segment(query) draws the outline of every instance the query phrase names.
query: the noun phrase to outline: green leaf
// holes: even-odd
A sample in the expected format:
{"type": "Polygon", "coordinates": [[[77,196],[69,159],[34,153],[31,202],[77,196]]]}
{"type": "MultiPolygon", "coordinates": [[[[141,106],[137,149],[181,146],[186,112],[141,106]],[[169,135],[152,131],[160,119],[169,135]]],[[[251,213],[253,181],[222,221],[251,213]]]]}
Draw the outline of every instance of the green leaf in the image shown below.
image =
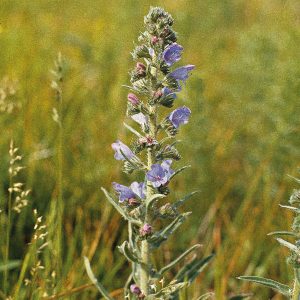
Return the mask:
{"type": "Polygon", "coordinates": [[[124,122],[125,123],[123,123],[126,128],[138,137],[141,138],[139,137],[143,137],[142,134],[141,134],[133,128],[124,122]]]}
{"type": "Polygon", "coordinates": [[[180,282],[187,280],[191,284],[196,278],[204,269],[210,262],[213,258],[215,254],[212,254],[202,259],[198,259],[196,258],[182,268],[177,274],[175,278],[180,282]]]}
{"type": "Polygon", "coordinates": [[[172,175],[171,175],[169,180],[170,180],[175,176],[183,171],[188,168],[192,166],[190,165],[185,165],[187,166],[183,166],[183,167],[176,170],[175,171],[172,175]]]}
{"type": "Polygon", "coordinates": [[[158,199],[165,198],[166,196],[167,195],[159,194],[156,194],[152,195],[148,200],[147,198],[147,202],[146,206],[149,207],[153,201],[157,200],[158,199]]]}
{"type": "Polygon", "coordinates": [[[113,198],[103,187],[101,189],[104,193],[107,199],[121,215],[127,220],[136,225],[141,225],[141,222],[130,217],[127,214],[124,210],[113,198]]]}
{"type": "Polygon", "coordinates": [[[282,245],[288,248],[292,251],[298,254],[299,255],[300,255],[300,251],[297,246],[280,238],[276,238],[277,241],[282,245]]]}
{"type": "Polygon", "coordinates": [[[177,209],[185,203],[185,201],[186,201],[191,198],[191,197],[199,192],[200,191],[194,191],[192,192],[180,199],[175,202],[172,206],[176,209],[177,209]]]}
{"type": "Polygon", "coordinates": [[[110,297],[108,293],[102,285],[103,284],[99,283],[92,271],[91,268],[90,263],[87,257],[84,256],[84,262],[87,273],[89,277],[92,282],[96,287],[102,295],[106,300],[115,300],[111,297],[110,297]]]}
{"type": "Polygon", "coordinates": [[[298,237],[298,235],[296,233],[288,231],[274,231],[276,232],[271,232],[266,235],[270,235],[268,236],[276,235],[282,235],[289,236],[298,237]]]}
{"type": "Polygon", "coordinates": [[[157,297],[164,295],[166,295],[166,296],[177,292],[184,287],[187,286],[187,282],[181,282],[179,283],[175,280],[172,282],[167,286],[163,288],[157,293],[154,295],[157,297]]]}
{"type": "Polygon", "coordinates": [[[148,240],[153,248],[158,248],[161,244],[162,243],[167,240],[170,235],[182,224],[191,213],[192,212],[188,212],[180,215],[167,226],[167,227],[151,236],[152,237],[148,240]]]}
{"type": "Polygon", "coordinates": [[[118,246],[119,251],[127,258],[127,260],[134,262],[136,262],[138,263],[139,261],[135,254],[132,251],[129,246],[129,245],[128,241],[125,241],[121,244],[123,245],[118,246]]]}
{"type": "Polygon", "coordinates": [[[285,208],[297,213],[299,213],[300,211],[297,207],[290,206],[286,205],[278,205],[282,208],[285,208]]]}
{"type": "Polygon", "coordinates": [[[184,259],[187,255],[196,249],[198,249],[201,245],[199,244],[197,244],[191,247],[182,254],[177,258],[169,264],[168,265],[164,267],[158,272],[160,276],[167,271],[173,267],[178,263],[184,259]]]}
{"type": "Polygon", "coordinates": [[[255,276],[241,276],[237,278],[239,279],[252,282],[266,286],[286,296],[291,296],[292,291],[290,287],[286,285],[280,283],[273,280],[261,277],[255,276]]]}
{"type": "Polygon", "coordinates": [[[16,268],[21,265],[22,260],[11,260],[10,262],[9,260],[7,264],[4,263],[0,263],[0,272],[2,272],[6,270],[10,270],[16,268]]]}

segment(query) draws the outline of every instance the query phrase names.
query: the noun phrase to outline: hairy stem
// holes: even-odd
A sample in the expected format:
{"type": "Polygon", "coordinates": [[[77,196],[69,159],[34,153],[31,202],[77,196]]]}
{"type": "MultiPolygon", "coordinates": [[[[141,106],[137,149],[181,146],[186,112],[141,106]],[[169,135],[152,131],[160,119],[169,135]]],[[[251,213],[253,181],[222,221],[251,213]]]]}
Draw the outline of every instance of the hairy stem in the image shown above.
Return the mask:
{"type": "MultiPolygon", "coordinates": [[[[141,259],[142,263],[141,267],[140,282],[141,289],[146,297],[149,293],[149,277],[150,261],[150,257],[149,244],[147,240],[148,239],[144,239],[141,244],[141,259]]],[[[150,114],[149,127],[149,135],[154,139],[156,139],[156,107],[154,106],[150,114]]],[[[154,162],[154,150],[150,146],[147,150],[147,165],[149,170],[151,170],[151,167],[154,162]]],[[[153,189],[150,181],[147,180],[146,202],[150,199],[153,194],[153,189]]],[[[149,212],[146,210],[144,222],[145,224],[150,222],[149,212]]]]}

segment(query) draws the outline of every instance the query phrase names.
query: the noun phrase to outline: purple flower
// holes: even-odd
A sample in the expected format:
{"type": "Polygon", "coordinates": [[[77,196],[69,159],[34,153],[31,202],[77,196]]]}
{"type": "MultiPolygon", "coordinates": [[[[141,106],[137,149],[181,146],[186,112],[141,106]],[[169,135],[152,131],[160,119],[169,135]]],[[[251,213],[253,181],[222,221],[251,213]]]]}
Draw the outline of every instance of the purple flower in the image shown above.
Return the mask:
{"type": "Polygon", "coordinates": [[[146,116],[142,113],[137,113],[139,114],[135,114],[130,117],[139,124],[143,126],[143,125],[147,125],[148,121],[148,117],[146,116]]]}
{"type": "Polygon", "coordinates": [[[114,189],[119,195],[119,201],[122,202],[132,199],[136,199],[138,196],[140,199],[144,199],[145,197],[145,188],[146,190],[145,183],[143,182],[139,183],[137,182],[133,182],[129,187],[113,182],[112,184],[114,189]]]}
{"type": "Polygon", "coordinates": [[[145,193],[146,187],[144,182],[139,183],[137,182],[133,182],[130,186],[130,188],[135,194],[136,195],[140,198],[143,199],[145,198],[145,193]]]}
{"type": "Polygon", "coordinates": [[[188,122],[189,117],[191,113],[191,111],[188,107],[184,106],[179,108],[178,108],[171,113],[168,117],[168,118],[171,122],[175,128],[178,128],[180,124],[187,124],[188,122]]]}
{"type": "Polygon", "coordinates": [[[189,76],[189,72],[193,70],[196,67],[193,65],[185,65],[187,66],[180,67],[176,69],[168,75],[168,76],[172,77],[177,80],[185,81],[187,80],[189,76]]]}
{"type": "Polygon", "coordinates": [[[178,43],[173,43],[166,48],[163,53],[163,58],[165,62],[168,66],[172,66],[175,62],[179,61],[181,57],[181,52],[183,51],[183,47],[177,44],[178,43]]]}
{"type": "Polygon", "coordinates": [[[132,93],[129,93],[127,97],[128,100],[132,105],[137,106],[140,102],[140,101],[136,95],[132,93]]]}
{"type": "Polygon", "coordinates": [[[174,172],[175,171],[170,168],[172,163],[172,160],[164,160],[161,164],[162,167],[165,171],[165,173],[168,178],[168,181],[169,179],[174,172]]]}
{"type": "Polygon", "coordinates": [[[159,164],[153,164],[150,171],[148,171],[146,175],[148,180],[152,182],[153,187],[155,187],[156,188],[166,184],[169,181],[170,177],[174,172],[170,167],[170,166],[172,162],[171,160],[164,160],[161,165],[159,164]]]}
{"type": "Polygon", "coordinates": [[[163,95],[166,97],[170,97],[174,99],[177,97],[176,93],[172,92],[168,87],[164,87],[162,90],[163,95]]]}
{"type": "Polygon", "coordinates": [[[125,158],[131,159],[135,156],[128,146],[121,142],[122,141],[117,140],[116,142],[111,145],[113,149],[115,152],[114,158],[117,160],[125,160],[124,154],[127,157],[125,158]]]}
{"type": "Polygon", "coordinates": [[[130,199],[134,199],[136,198],[136,194],[129,188],[123,185],[119,184],[115,182],[113,182],[112,185],[115,190],[119,195],[119,202],[123,202],[130,199]]]}
{"type": "Polygon", "coordinates": [[[130,290],[133,294],[140,295],[142,293],[140,288],[135,284],[131,284],[130,286],[130,290]]]}

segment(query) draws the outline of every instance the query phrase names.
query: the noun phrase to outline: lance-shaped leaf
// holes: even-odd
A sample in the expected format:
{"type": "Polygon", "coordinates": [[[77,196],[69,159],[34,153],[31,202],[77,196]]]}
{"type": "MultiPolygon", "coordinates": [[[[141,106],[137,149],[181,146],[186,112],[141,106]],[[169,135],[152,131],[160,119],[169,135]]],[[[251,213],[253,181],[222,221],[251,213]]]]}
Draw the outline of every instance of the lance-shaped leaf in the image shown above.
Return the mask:
{"type": "Polygon", "coordinates": [[[176,209],[177,209],[185,203],[185,201],[186,201],[191,198],[191,197],[199,192],[200,191],[194,191],[192,192],[180,199],[175,202],[172,206],[176,209]]]}
{"type": "Polygon", "coordinates": [[[170,180],[175,176],[183,171],[188,168],[192,166],[190,165],[186,165],[188,166],[184,166],[176,170],[175,171],[170,177],[170,180]]]}
{"type": "Polygon", "coordinates": [[[109,296],[109,294],[102,285],[103,284],[99,283],[92,271],[91,268],[90,263],[87,257],[84,256],[84,262],[87,273],[89,277],[92,282],[96,287],[104,298],[107,300],[114,300],[113,298],[109,296]]]}
{"type": "Polygon", "coordinates": [[[197,249],[201,246],[200,244],[196,244],[187,250],[177,258],[171,262],[171,263],[164,267],[158,272],[160,276],[167,271],[173,267],[181,261],[190,253],[196,249],[197,249]]]}
{"type": "Polygon", "coordinates": [[[296,213],[299,213],[300,211],[300,209],[296,207],[292,206],[284,205],[278,205],[282,208],[285,208],[290,210],[296,213]]]}
{"type": "Polygon", "coordinates": [[[182,268],[177,274],[175,278],[180,282],[185,281],[189,281],[187,282],[192,283],[196,278],[204,269],[210,262],[213,258],[215,254],[212,254],[202,259],[198,259],[196,258],[182,268]]]}
{"type": "Polygon", "coordinates": [[[284,284],[282,284],[276,281],[269,279],[257,276],[241,276],[236,278],[238,278],[238,279],[256,283],[261,285],[266,286],[286,296],[291,296],[292,291],[290,287],[284,284]]]}
{"type": "Polygon", "coordinates": [[[103,187],[101,189],[105,195],[107,199],[114,207],[122,216],[125,219],[136,225],[141,225],[141,222],[130,217],[125,211],[113,198],[103,187]]]}
{"type": "Polygon", "coordinates": [[[124,122],[125,123],[123,123],[126,128],[138,137],[140,138],[144,136],[141,134],[129,125],[124,122]]]}
{"type": "Polygon", "coordinates": [[[153,248],[158,248],[161,244],[162,243],[167,240],[170,235],[182,224],[191,213],[192,212],[188,212],[178,216],[177,218],[166,227],[160,231],[157,232],[148,240],[153,248]]]}
{"type": "Polygon", "coordinates": [[[300,255],[300,251],[297,246],[280,238],[276,238],[277,241],[282,245],[288,248],[292,251],[299,255],[300,255]]]}
{"type": "MultiPolygon", "coordinates": [[[[185,287],[189,283],[185,282],[179,282],[179,283],[175,280],[173,281],[165,287],[161,289],[158,293],[155,294],[156,297],[167,296],[177,292],[181,289],[185,287]]],[[[161,299],[160,297],[159,299],[161,299]]]]}
{"type": "Polygon", "coordinates": [[[266,235],[270,235],[268,236],[276,235],[280,235],[289,236],[298,237],[298,235],[296,233],[288,231],[273,231],[275,232],[271,232],[266,235]]]}
{"type": "Polygon", "coordinates": [[[159,194],[155,194],[153,195],[148,199],[147,200],[146,206],[149,207],[152,203],[154,201],[158,199],[165,198],[166,196],[167,195],[159,194]]]}
{"type": "Polygon", "coordinates": [[[125,241],[121,244],[123,245],[118,246],[119,251],[126,257],[129,261],[138,263],[139,261],[137,257],[132,251],[129,246],[129,245],[128,241],[125,241]]]}

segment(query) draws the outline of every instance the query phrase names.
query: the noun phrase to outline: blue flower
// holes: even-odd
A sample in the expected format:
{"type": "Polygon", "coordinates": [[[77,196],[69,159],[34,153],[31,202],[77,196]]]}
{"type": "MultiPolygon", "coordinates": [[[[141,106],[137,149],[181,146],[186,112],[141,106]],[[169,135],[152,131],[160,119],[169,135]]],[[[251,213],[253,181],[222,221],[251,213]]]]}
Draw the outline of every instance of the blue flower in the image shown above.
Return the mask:
{"type": "Polygon", "coordinates": [[[114,189],[119,195],[119,202],[123,202],[132,199],[136,199],[137,197],[141,199],[144,199],[145,197],[145,190],[146,188],[144,183],[133,182],[129,187],[113,182],[112,184],[114,189]]]}
{"type": "Polygon", "coordinates": [[[177,96],[175,92],[171,91],[168,87],[164,87],[162,90],[163,96],[168,97],[175,99],[177,96]]]}
{"type": "Polygon", "coordinates": [[[130,199],[134,199],[136,198],[136,194],[129,188],[123,185],[119,184],[115,182],[113,182],[112,185],[115,190],[119,195],[119,202],[123,202],[130,199]]]}
{"type": "Polygon", "coordinates": [[[133,182],[130,186],[130,188],[135,194],[136,195],[141,199],[145,199],[146,195],[145,197],[146,186],[144,182],[139,183],[137,182],[133,182]]]}
{"type": "Polygon", "coordinates": [[[168,118],[171,122],[175,128],[177,128],[182,124],[187,124],[188,122],[189,117],[191,113],[191,111],[188,107],[184,106],[179,108],[178,108],[171,113],[168,117],[168,118]]]}
{"type": "Polygon", "coordinates": [[[170,167],[170,166],[172,162],[171,160],[164,160],[161,165],[159,164],[153,164],[150,171],[148,171],[146,175],[148,180],[152,182],[153,187],[157,188],[161,186],[166,184],[169,181],[170,177],[174,172],[170,167]]]}
{"type": "Polygon", "coordinates": [[[163,53],[163,58],[165,62],[168,66],[172,66],[173,64],[181,59],[181,52],[183,51],[183,47],[177,44],[178,43],[173,43],[166,48],[163,53]]]}
{"type": "Polygon", "coordinates": [[[117,160],[125,160],[124,154],[127,157],[125,158],[131,159],[135,156],[128,146],[121,142],[122,141],[117,140],[116,142],[111,145],[113,149],[115,152],[114,158],[117,160]]]}
{"type": "Polygon", "coordinates": [[[187,80],[189,76],[189,72],[193,70],[196,67],[193,65],[185,65],[187,66],[180,67],[176,69],[167,76],[169,76],[179,81],[185,81],[187,80]]]}

